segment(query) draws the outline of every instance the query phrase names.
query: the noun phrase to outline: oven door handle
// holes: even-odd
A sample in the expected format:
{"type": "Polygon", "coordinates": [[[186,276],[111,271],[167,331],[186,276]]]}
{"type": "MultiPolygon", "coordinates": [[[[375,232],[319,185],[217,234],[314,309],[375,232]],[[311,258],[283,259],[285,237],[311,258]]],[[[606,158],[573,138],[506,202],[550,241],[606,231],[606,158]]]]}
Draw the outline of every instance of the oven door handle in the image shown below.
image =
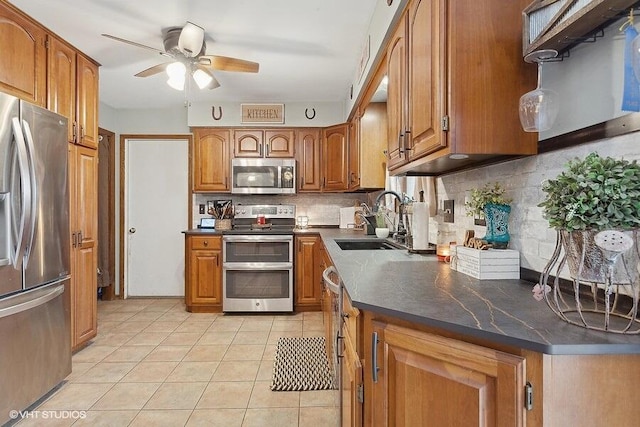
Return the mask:
{"type": "Polygon", "coordinates": [[[228,235],[223,237],[223,242],[244,243],[267,242],[272,243],[276,243],[280,242],[284,243],[288,243],[293,241],[293,236],[291,235],[281,236],[283,235],[228,235]]]}
{"type": "Polygon", "coordinates": [[[266,262],[258,262],[254,263],[223,263],[223,270],[259,270],[289,270],[293,269],[293,263],[287,262],[276,263],[266,262]]]}

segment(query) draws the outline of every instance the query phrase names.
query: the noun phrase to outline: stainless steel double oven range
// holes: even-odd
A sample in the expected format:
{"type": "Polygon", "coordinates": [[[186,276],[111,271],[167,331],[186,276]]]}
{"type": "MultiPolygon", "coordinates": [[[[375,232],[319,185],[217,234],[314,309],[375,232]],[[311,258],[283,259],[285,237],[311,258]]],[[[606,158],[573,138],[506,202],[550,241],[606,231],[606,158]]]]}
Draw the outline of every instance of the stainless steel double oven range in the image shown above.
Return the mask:
{"type": "Polygon", "coordinates": [[[294,246],[293,231],[295,224],[295,205],[281,205],[236,205],[233,230],[225,231],[223,238],[223,311],[228,312],[293,312],[293,262],[294,246]]]}

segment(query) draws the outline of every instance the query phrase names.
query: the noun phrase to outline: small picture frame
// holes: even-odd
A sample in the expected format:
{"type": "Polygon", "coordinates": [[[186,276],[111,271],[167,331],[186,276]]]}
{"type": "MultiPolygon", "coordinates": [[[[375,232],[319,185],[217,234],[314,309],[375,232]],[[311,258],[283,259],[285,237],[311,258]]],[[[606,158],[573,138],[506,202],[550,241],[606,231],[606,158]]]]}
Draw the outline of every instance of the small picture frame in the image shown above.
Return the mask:
{"type": "Polygon", "coordinates": [[[201,218],[200,221],[200,228],[204,228],[207,229],[211,228],[211,229],[215,228],[215,218],[201,218]]]}

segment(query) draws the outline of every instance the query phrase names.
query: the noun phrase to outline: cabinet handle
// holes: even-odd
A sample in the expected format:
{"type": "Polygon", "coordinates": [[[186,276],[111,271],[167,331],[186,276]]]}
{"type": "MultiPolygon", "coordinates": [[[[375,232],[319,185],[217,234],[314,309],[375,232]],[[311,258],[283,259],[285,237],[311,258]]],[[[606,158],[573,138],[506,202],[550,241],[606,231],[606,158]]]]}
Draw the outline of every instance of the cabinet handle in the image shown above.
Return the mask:
{"type": "Polygon", "coordinates": [[[334,349],[337,358],[339,359],[343,358],[343,354],[340,354],[339,349],[340,340],[344,338],[342,336],[338,334],[336,337],[335,344],[335,351],[334,349]]]}
{"type": "Polygon", "coordinates": [[[262,143],[259,143],[259,155],[261,156],[263,155],[262,150],[262,143]]]}
{"type": "Polygon", "coordinates": [[[84,126],[81,125],[80,128],[80,137],[81,141],[83,141],[85,136],[84,126]]]}
{"type": "Polygon", "coordinates": [[[402,132],[400,132],[398,136],[398,143],[399,153],[402,154],[404,153],[404,133],[402,132]]]}
{"type": "Polygon", "coordinates": [[[379,341],[378,340],[378,333],[373,331],[372,336],[372,378],[374,383],[378,383],[378,373],[379,369],[377,365],[377,345],[379,341]]]}
{"type": "Polygon", "coordinates": [[[265,157],[268,157],[269,155],[269,144],[265,144],[265,157]]]}
{"type": "Polygon", "coordinates": [[[208,241],[203,241],[203,244],[205,247],[208,246],[208,241]]]}
{"type": "Polygon", "coordinates": [[[73,142],[77,142],[77,129],[78,125],[76,121],[74,121],[73,124],[73,142]]]}
{"type": "Polygon", "coordinates": [[[72,247],[75,248],[77,247],[77,235],[74,231],[74,233],[72,233],[72,247]]]}
{"type": "Polygon", "coordinates": [[[78,245],[81,245],[83,240],[83,236],[82,231],[80,231],[76,234],[78,234],[78,245]]]}

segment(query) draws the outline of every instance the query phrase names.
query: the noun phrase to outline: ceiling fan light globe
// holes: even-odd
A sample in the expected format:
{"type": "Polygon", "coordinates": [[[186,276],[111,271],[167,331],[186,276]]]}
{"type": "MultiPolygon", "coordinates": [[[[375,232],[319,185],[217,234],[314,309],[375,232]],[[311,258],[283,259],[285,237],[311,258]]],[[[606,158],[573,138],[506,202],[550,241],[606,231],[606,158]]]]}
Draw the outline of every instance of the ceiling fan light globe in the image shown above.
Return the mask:
{"type": "Polygon", "coordinates": [[[169,78],[172,79],[177,79],[182,78],[184,81],[184,77],[186,72],[186,66],[181,62],[173,62],[166,67],[166,72],[169,78]]]}
{"type": "Polygon", "coordinates": [[[208,73],[199,69],[197,69],[193,72],[192,76],[194,80],[200,89],[204,89],[206,88],[212,83],[213,79],[208,73]]]}

